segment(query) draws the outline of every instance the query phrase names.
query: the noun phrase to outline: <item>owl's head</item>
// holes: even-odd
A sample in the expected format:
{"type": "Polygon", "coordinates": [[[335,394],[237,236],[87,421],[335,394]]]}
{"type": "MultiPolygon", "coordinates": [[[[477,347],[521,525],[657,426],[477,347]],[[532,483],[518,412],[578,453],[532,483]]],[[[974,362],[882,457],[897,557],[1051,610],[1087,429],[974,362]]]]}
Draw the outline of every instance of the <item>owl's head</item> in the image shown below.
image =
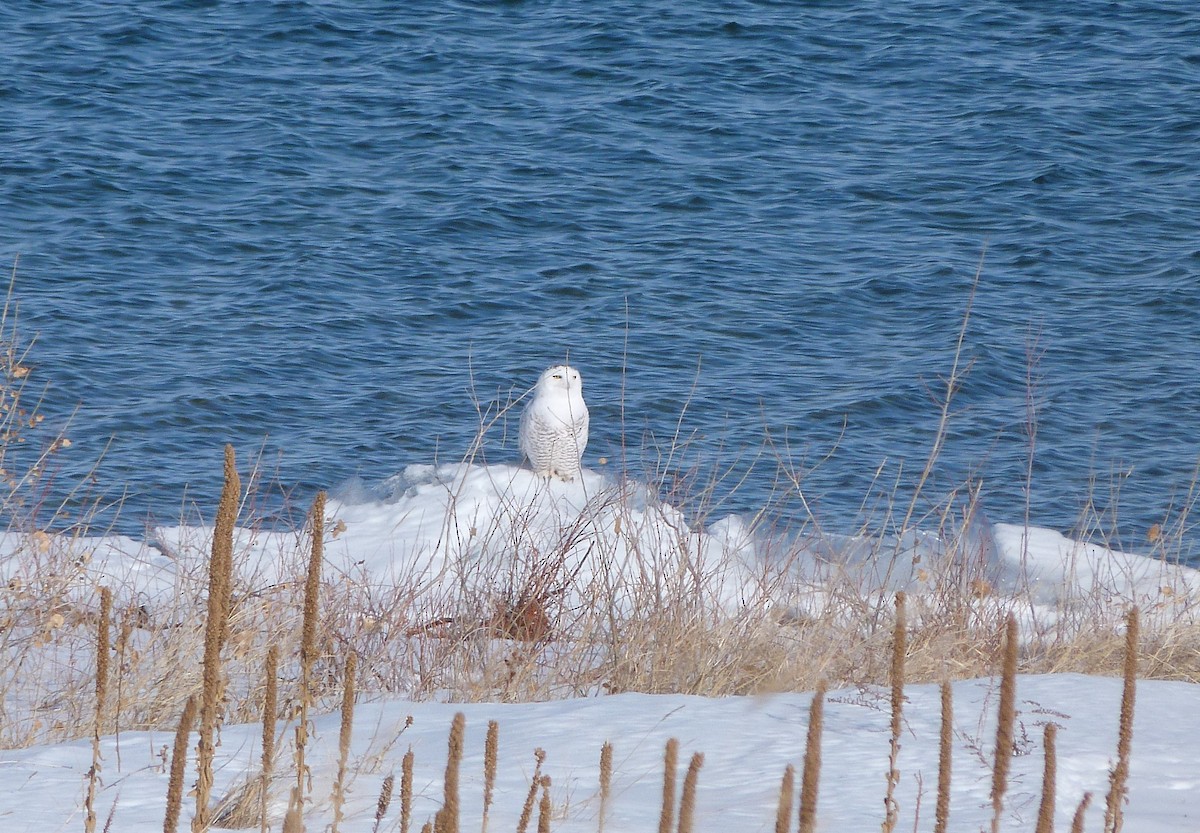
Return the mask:
{"type": "Polygon", "coordinates": [[[538,392],[572,392],[581,393],[582,387],[581,375],[577,370],[566,365],[557,365],[549,368],[542,373],[537,385],[538,392]]]}

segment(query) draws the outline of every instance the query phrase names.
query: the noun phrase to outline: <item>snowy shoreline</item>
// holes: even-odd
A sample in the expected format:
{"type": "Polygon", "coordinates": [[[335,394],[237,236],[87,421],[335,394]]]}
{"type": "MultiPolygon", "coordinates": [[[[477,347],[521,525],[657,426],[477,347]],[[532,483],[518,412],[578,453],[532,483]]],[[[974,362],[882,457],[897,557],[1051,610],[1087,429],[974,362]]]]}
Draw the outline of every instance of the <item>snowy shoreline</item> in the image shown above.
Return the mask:
{"type": "MultiPolygon", "coordinates": [[[[535,748],[546,749],[557,832],[596,830],[599,752],[604,741],[614,742],[614,796],[606,828],[612,832],[653,830],[661,802],[663,745],[669,737],[679,738],[682,755],[704,752],[695,817],[698,830],[769,830],[785,765],[801,765],[810,694],[723,698],[625,694],[526,704],[413,703],[401,700],[361,703],[356,709],[351,755],[355,767],[343,831],[372,831],[380,783],[388,773],[399,773],[401,756],[410,748],[416,753],[414,819],[418,826],[440,806],[447,731],[455,711],[466,714],[467,730],[462,782],[464,826],[473,828],[481,809],[484,732],[488,720],[499,721],[500,761],[496,801],[490,813],[495,830],[513,830],[526,792],[535,748]]],[[[1099,830],[1114,755],[1121,680],[1065,674],[1018,677],[1018,734],[1002,830],[1031,832],[1037,812],[1042,770],[1041,728],[1048,720],[1058,724],[1058,827],[1065,830],[1085,790],[1094,794],[1085,829],[1099,830]]],[[[1126,829],[1145,833],[1189,830],[1200,806],[1200,748],[1181,739],[1200,737],[1200,685],[1144,680],[1139,683],[1126,829]]],[[[881,689],[830,690],[826,703],[818,830],[872,830],[881,822],[888,744],[887,692],[881,689]]],[[[82,793],[92,756],[88,741],[5,751],[0,758],[0,826],[15,833],[62,829],[81,822],[82,793]]],[[[171,744],[170,731],[124,733],[102,739],[104,766],[97,810],[102,820],[115,803],[114,830],[160,830],[167,782],[162,750],[171,744]]],[[[951,829],[986,829],[992,812],[989,796],[998,681],[983,679],[954,683],[955,727],[951,829]]],[[[905,725],[899,762],[899,829],[911,830],[919,807],[921,829],[931,829],[938,768],[939,694],[936,685],[906,687],[905,725]]],[[[315,745],[310,749],[315,801],[305,817],[310,829],[320,829],[330,818],[329,792],[336,765],[339,716],[331,713],[315,720],[315,745]]],[[[233,725],[224,727],[217,762],[217,795],[226,794],[257,769],[260,726],[233,725]]],[[[271,809],[277,824],[287,801],[282,789],[271,809]]],[[[379,829],[398,830],[395,804],[379,829]]],[[[194,809],[185,798],[184,822],[194,809]]]]}
{"type": "MultiPolygon", "coordinates": [[[[695,823],[699,829],[768,829],[784,767],[802,761],[809,695],[793,673],[838,655],[865,680],[849,686],[836,675],[827,699],[819,830],[859,829],[880,823],[888,750],[887,651],[893,595],[903,589],[909,599],[910,646],[927,633],[956,639],[947,655],[931,654],[935,677],[955,678],[953,828],[985,827],[996,707],[995,624],[1014,614],[1031,660],[1065,638],[1119,642],[1126,608],[1139,604],[1145,633],[1193,627],[1200,572],[1071,540],[1050,530],[976,522],[950,536],[913,531],[893,539],[800,532],[772,537],[732,514],[697,525],[641,484],[615,482],[589,470],[572,483],[544,480],[514,466],[412,466],[396,478],[387,497],[327,504],[323,577],[322,657],[311,763],[316,784],[305,822],[329,821],[328,788],[336,766],[340,663],[351,649],[363,662],[351,755],[354,778],[342,830],[372,830],[379,785],[411,745],[419,760],[414,822],[436,810],[449,720],[460,709],[468,718],[464,819],[478,813],[482,729],[491,718],[500,722],[502,765],[493,819],[499,830],[512,825],[528,787],[533,748],[547,749],[556,831],[595,830],[597,759],[606,739],[615,744],[616,782],[607,831],[650,829],[658,813],[663,742],[677,736],[684,754],[705,752],[695,823]],[[518,631],[501,612],[539,615],[542,628],[518,631]],[[619,676],[643,661],[646,677],[619,676]],[[771,668],[791,651],[799,663],[771,668]],[[751,696],[694,696],[689,690],[751,696]]],[[[110,587],[123,619],[115,659],[126,679],[117,726],[157,726],[153,731],[104,731],[99,816],[114,806],[116,830],[161,824],[166,788],[165,757],[182,700],[197,685],[196,651],[212,528],[177,526],[154,529],[141,541],[122,536],[73,538],[38,532],[2,538],[0,578],[9,588],[2,705],[8,749],[0,758],[0,825],[5,831],[56,829],[78,822],[89,769],[96,588],[110,587]]],[[[235,533],[236,609],[226,664],[227,708],[217,759],[217,797],[257,772],[262,655],[268,643],[281,646],[283,686],[295,683],[296,594],[309,544],[304,530],[270,531],[249,525],[235,533]]],[[[1060,725],[1057,823],[1066,825],[1084,791],[1103,796],[1115,755],[1121,681],[1091,673],[1023,674],[1018,678],[1018,733],[1002,830],[1032,830],[1041,783],[1041,728],[1048,720],[1060,725]]],[[[1200,808],[1200,752],[1178,739],[1200,735],[1200,684],[1145,678],[1139,682],[1127,821],[1130,831],[1182,830],[1200,808]]],[[[899,830],[931,827],[937,776],[938,686],[909,682],[899,765],[899,830]]],[[[1086,829],[1097,829],[1103,802],[1093,802],[1086,829]]],[[[380,829],[398,829],[393,812],[380,829]]]]}

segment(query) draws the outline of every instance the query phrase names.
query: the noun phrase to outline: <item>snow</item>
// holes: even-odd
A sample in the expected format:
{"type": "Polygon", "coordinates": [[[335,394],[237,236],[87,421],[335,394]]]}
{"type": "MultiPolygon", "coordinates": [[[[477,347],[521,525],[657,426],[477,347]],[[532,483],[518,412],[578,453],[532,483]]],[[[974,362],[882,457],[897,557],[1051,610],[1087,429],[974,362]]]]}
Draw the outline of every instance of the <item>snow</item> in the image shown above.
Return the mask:
{"type": "MultiPolygon", "coordinates": [[[[990,585],[993,603],[1013,606],[1026,630],[1100,598],[1115,614],[1134,601],[1164,622],[1190,617],[1200,592],[1200,572],[1164,561],[1071,540],[1052,530],[974,521],[956,547],[934,534],[909,532],[899,538],[803,533],[775,536],[732,514],[696,522],[646,488],[586,469],[575,482],[545,481],[514,466],[412,466],[375,490],[348,489],[328,504],[325,572],[382,588],[403,586],[429,598],[488,591],[551,559],[569,605],[603,589],[614,605],[629,605],[681,574],[732,616],[749,608],[777,610],[781,619],[819,609],[828,583],[853,575],[865,593],[926,592],[939,559],[971,559],[990,585]]],[[[355,711],[345,831],[372,831],[379,785],[411,747],[416,756],[414,831],[439,807],[448,728],[455,711],[465,712],[468,729],[462,783],[464,829],[474,829],[481,806],[484,734],[488,720],[500,722],[500,767],[490,829],[513,830],[529,785],[534,748],[545,748],[557,831],[596,830],[598,757],[605,740],[615,746],[614,792],[605,830],[654,830],[661,800],[663,745],[672,736],[681,742],[680,777],[692,752],[704,752],[696,816],[696,830],[772,830],[780,778],[789,763],[801,769],[811,693],[725,698],[629,694],[519,704],[412,702],[364,693],[355,711]]],[[[1099,831],[1116,746],[1121,680],[1062,674],[1019,677],[1017,742],[1001,829],[1028,832],[1035,824],[1041,785],[1043,724],[1058,723],[1057,826],[1065,830],[1085,790],[1094,794],[1085,829],[1099,831]]],[[[184,525],[152,528],[142,540],[115,535],[65,540],[44,533],[0,538],[0,581],[19,589],[44,583],[55,552],[71,550],[53,576],[83,603],[92,603],[97,584],[108,585],[118,599],[168,609],[196,603],[191,587],[202,580],[211,528],[184,525]]],[[[1144,679],[1139,684],[1125,829],[1142,832],[1192,830],[1200,805],[1200,685],[1144,679]]],[[[888,692],[865,688],[831,690],[826,699],[818,831],[875,829],[882,822],[889,746],[888,692]]],[[[92,745],[84,740],[0,751],[0,831],[53,831],[79,826],[92,745]]],[[[162,829],[171,731],[105,736],[98,808],[101,824],[112,807],[116,832],[162,829]]],[[[987,829],[998,683],[993,678],[955,682],[952,830],[987,829]]],[[[899,830],[932,829],[937,779],[940,704],[937,686],[909,685],[899,765],[899,830]]],[[[298,575],[306,554],[301,531],[237,530],[237,567],[242,584],[263,588],[298,575]]],[[[314,782],[307,829],[323,830],[332,818],[329,796],[337,762],[339,715],[318,715],[308,758],[314,782]]],[[[260,726],[225,725],[218,750],[215,797],[225,794],[258,769],[260,726]]],[[[398,830],[398,795],[379,829],[398,830]]],[[[287,791],[278,786],[273,814],[277,830],[287,791]]],[[[3,708],[22,708],[18,678],[3,708]]],[[[185,796],[183,830],[194,807],[185,796]]],[[[279,766],[286,771],[289,753],[284,742],[279,766]]]]}
{"type": "MultiPolygon", "coordinates": [[[[538,747],[545,750],[557,831],[588,831],[597,829],[599,752],[605,740],[614,744],[613,796],[606,829],[614,832],[654,830],[661,801],[663,747],[670,736],[680,741],[680,777],[692,752],[705,753],[697,797],[696,830],[772,830],[780,777],[789,763],[801,769],[811,694],[792,694],[718,699],[676,695],[621,694],[606,697],[523,704],[370,703],[357,706],[350,759],[353,775],[342,830],[371,831],[380,784],[410,748],[416,753],[414,818],[418,826],[440,806],[448,729],[455,711],[466,714],[467,734],[461,781],[463,829],[474,829],[482,806],[483,744],[488,720],[500,723],[500,754],[492,830],[515,830],[538,747]]],[[[1085,790],[1094,794],[1085,829],[1101,830],[1105,795],[1114,755],[1122,683],[1114,679],[1067,674],[1019,677],[1017,740],[1001,829],[1032,831],[1040,799],[1043,724],[1058,723],[1057,825],[1064,830],[1085,790]]],[[[1200,806],[1200,689],[1197,685],[1143,680],[1139,684],[1125,829],[1141,833],[1192,830],[1200,806]]],[[[817,829],[831,831],[877,829],[882,819],[890,720],[886,691],[830,690],[825,706],[817,829]]],[[[83,794],[91,758],[89,742],[4,751],[0,759],[0,828],[13,833],[50,831],[80,826],[83,794]]],[[[103,739],[104,764],[98,812],[102,821],[115,804],[114,831],[161,830],[167,776],[163,755],[173,741],[169,732],[131,732],[103,739]]],[[[998,685],[992,679],[955,683],[951,828],[957,830],[987,829],[991,821],[990,786],[998,685]]],[[[940,702],[937,686],[908,686],[897,795],[901,830],[932,827],[937,779],[940,702]]],[[[318,717],[308,759],[313,770],[314,801],[306,820],[310,830],[322,830],[331,817],[329,797],[336,768],[339,716],[318,717]]],[[[260,726],[226,726],[217,755],[216,794],[227,791],[258,766],[260,726]]],[[[398,830],[398,797],[379,829],[398,830]]],[[[185,797],[184,824],[194,809],[185,797]]]]}

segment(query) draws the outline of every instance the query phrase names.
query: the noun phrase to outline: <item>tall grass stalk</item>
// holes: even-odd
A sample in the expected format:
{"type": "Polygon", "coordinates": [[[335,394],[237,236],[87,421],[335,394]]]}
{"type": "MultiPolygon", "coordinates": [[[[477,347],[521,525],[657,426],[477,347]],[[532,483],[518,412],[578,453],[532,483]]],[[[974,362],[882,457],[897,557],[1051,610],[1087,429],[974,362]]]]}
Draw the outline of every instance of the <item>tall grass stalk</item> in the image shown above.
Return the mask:
{"type": "Polygon", "coordinates": [[[704,762],[704,754],[698,752],[693,754],[685,775],[680,803],[677,833],[692,833],[694,822],[697,784],[700,770],[704,762]]]}
{"type": "Polygon", "coordinates": [[[1035,833],[1053,833],[1056,801],[1056,740],[1057,726],[1052,721],[1045,725],[1043,738],[1044,760],[1042,784],[1042,793],[1035,833]]]}
{"type": "Polygon", "coordinates": [[[92,746],[92,763],[88,773],[88,783],[85,801],[85,833],[93,833],[96,827],[95,800],[101,765],[100,739],[102,734],[109,679],[110,630],[111,626],[112,597],[111,590],[107,587],[102,587],[100,591],[101,600],[96,643],[95,712],[94,711],[92,746]]]}
{"type": "Polygon", "coordinates": [[[1104,827],[1105,833],[1120,833],[1123,825],[1123,807],[1126,797],[1136,692],[1138,649],[1140,630],[1139,609],[1134,605],[1127,614],[1125,651],[1123,669],[1123,687],[1119,723],[1117,761],[1110,775],[1110,786],[1106,798],[1106,807],[1104,827]]]}
{"type": "Polygon", "coordinates": [[[1016,680],[1018,645],[1018,633],[1015,617],[1010,613],[1006,621],[1003,662],[996,739],[993,764],[993,774],[990,794],[993,811],[991,828],[993,833],[999,832],[1004,804],[1004,796],[1007,790],[1007,780],[1014,748],[1014,732],[1016,696],[1016,680]]]}
{"type": "Polygon", "coordinates": [[[308,771],[306,763],[306,747],[309,731],[309,710],[313,696],[312,672],[317,652],[316,637],[319,609],[320,581],[324,547],[324,526],[326,495],[322,490],[315,497],[309,514],[310,536],[310,547],[303,603],[300,661],[299,717],[295,730],[294,752],[296,772],[296,782],[291,803],[296,813],[301,812],[304,801],[308,771]]]}
{"type": "Polygon", "coordinates": [[[674,824],[676,773],[679,743],[677,739],[671,737],[666,744],[663,759],[663,777],[662,798],[658,833],[670,833],[674,824]]]}
{"type": "Polygon", "coordinates": [[[826,689],[825,683],[821,682],[814,693],[811,701],[801,782],[798,833],[814,833],[816,825],[817,804],[821,763],[821,742],[823,727],[823,712],[826,689]]]}
{"type": "Polygon", "coordinates": [[[334,816],[331,827],[331,833],[338,833],[339,825],[344,818],[343,807],[345,800],[345,783],[352,732],[357,662],[357,655],[351,651],[346,660],[344,675],[344,683],[339,741],[338,765],[331,798],[334,816]]]}
{"type": "Polygon", "coordinates": [[[481,826],[481,833],[487,833],[490,807],[493,799],[497,768],[499,723],[494,720],[489,720],[485,742],[484,771],[484,790],[481,826]]]}
{"type": "Polygon", "coordinates": [[[530,785],[516,829],[518,833],[526,833],[537,798],[542,775],[541,769],[546,757],[546,753],[542,748],[534,749],[535,760],[535,767],[530,781],[530,785]]]}
{"type": "Polygon", "coordinates": [[[274,769],[276,720],[278,712],[278,646],[273,643],[268,650],[265,663],[264,678],[265,688],[262,717],[261,794],[260,833],[268,833],[268,812],[271,777],[274,769]]]}
{"type": "MultiPolygon", "coordinates": [[[[962,367],[966,337],[972,317],[974,303],[982,275],[987,250],[985,245],[981,252],[979,262],[971,285],[956,342],[950,371],[946,379],[945,392],[940,401],[940,413],[933,444],[928,455],[923,469],[914,487],[903,518],[899,526],[897,540],[901,542],[913,523],[922,492],[931,477],[948,437],[952,403],[964,376],[969,368],[962,367]]],[[[886,579],[890,579],[897,559],[893,559],[887,569],[886,579]]]]}
{"type": "Polygon", "coordinates": [[[1093,797],[1092,792],[1085,792],[1073,815],[1070,833],[1084,833],[1084,824],[1086,812],[1093,797]]]}
{"type": "Polygon", "coordinates": [[[402,760],[401,787],[401,804],[400,833],[409,833],[412,818],[413,782],[414,774],[413,770],[414,762],[414,752],[409,748],[402,760]]]}
{"type": "Polygon", "coordinates": [[[543,776],[541,783],[541,795],[538,812],[538,823],[537,827],[538,833],[550,833],[550,823],[552,815],[552,805],[549,791],[551,784],[551,780],[549,776],[543,776]]]}
{"type": "Polygon", "coordinates": [[[195,696],[190,696],[186,702],[176,730],[171,760],[163,829],[165,833],[176,833],[181,808],[188,746],[191,730],[196,718],[197,701],[195,696]]]}
{"type": "Polygon", "coordinates": [[[599,771],[600,771],[600,804],[598,816],[598,833],[604,833],[605,826],[611,795],[613,756],[613,747],[611,743],[606,741],[601,748],[599,771]]]}
{"type": "Polygon", "coordinates": [[[460,812],[459,805],[459,778],[465,738],[465,713],[457,712],[453,719],[449,736],[447,759],[443,781],[443,805],[434,818],[434,833],[459,833],[460,812]]]}
{"type": "Polygon", "coordinates": [[[905,605],[906,595],[901,591],[895,595],[895,622],[893,632],[890,673],[891,695],[890,749],[885,802],[885,818],[881,827],[883,833],[893,833],[897,822],[899,807],[893,796],[900,779],[898,763],[903,714],[907,626],[905,605]]]}
{"type": "Polygon", "coordinates": [[[953,737],[953,714],[952,689],[949,682],[943,681],[940,686],[941,717],[940,721],[939,744],[938,779],[934,833],[945,833],[948,829],[952,775],[953,737]]]}
{"type": "Polygon", "coordinates": [[[774,833],[790,833],[790,823],[794,800],[795,770],[794,765],[788,764],[785,769],[781,782],[778,800],[774,833]]]}
{"type": "Polygon", "coordinates": [[[205,833],[210,827],[210,802],[213,783],[213,765],[215,753],[214,735],[219,718],[223,689],[221,653],[226,639],[232,589],[233,534],[240,500],[240,483],[233,446],[225,446],[224,483],[218,507],[212,542],[209,575],[209,588],[203,659],[203,678],[199,719],[199,740],[197,750],[196,810],[191,827],[193,833],[205,833]]]}
{"type": "Polygon", "coordinates": [[[380,791],[377,800],[372,829],[372,833],[378,833],[381,824],[390,806],[393,794],[395,779],[394,774],[390,773],[382,780],[380,791]]]}

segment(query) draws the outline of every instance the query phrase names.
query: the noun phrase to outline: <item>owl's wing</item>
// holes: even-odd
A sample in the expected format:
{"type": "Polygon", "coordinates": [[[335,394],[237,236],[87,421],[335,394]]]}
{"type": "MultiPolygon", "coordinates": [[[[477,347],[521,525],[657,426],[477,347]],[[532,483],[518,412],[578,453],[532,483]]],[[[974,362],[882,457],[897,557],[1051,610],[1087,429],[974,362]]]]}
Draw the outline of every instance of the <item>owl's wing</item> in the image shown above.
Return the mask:
{"type": "Polygon", "coordinates": [[[582,457],[583,452],[586,447],[589,436],[589,413],[585,410],[581,416],[576,422],[574,432],[579,455],[582,457]]]}

